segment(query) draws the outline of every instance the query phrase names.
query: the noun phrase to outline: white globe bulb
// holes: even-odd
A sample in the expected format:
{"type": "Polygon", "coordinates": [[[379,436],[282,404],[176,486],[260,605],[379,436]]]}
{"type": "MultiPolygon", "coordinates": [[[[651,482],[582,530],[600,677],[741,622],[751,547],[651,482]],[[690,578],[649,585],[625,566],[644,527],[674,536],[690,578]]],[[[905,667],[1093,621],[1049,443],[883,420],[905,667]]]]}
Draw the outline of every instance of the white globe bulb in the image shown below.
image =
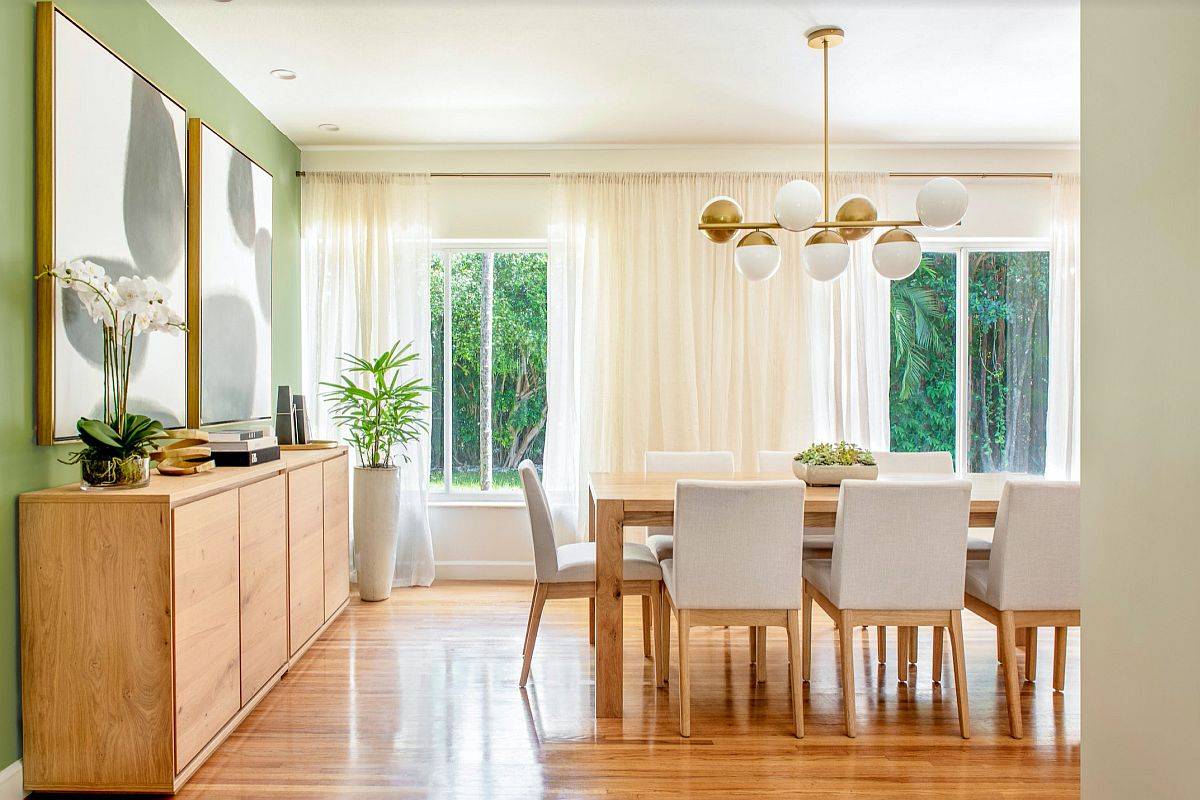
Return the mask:
{"type": "Polygon", "coordinates": [[[781,250],[770,235],[759,231],[754,231],[745,235],[739,242],[735,250],[735,265],[740,274],[748,280],[754,282],[766,280],[775,274],[781,264],[781,250]]]}
{"type": "Polygon", "coordinates": [[[802,231],[811,227],[818,219],[822,212],[822,197],[817,187],[809,181],[797,179],[789,182],[778,190],[774,203],[774,214],[776,221],[786,229],[793,231],[802,231]]]}
{"type": "Polygon", "coordinates": [[[951,177],[937,177],[927,182],[918,193],[916,200],[916,208],[918,217],[924,226],[938,230],[950,228],[961,221],[967,210],[969,199],[967,191],[961,182],[951,177]]]}
{"type": "Polygon", "coordinates": [[[897,228],[887,232],[878,239],[873,248],[872,258],[876,271],[882,276],[890,280],[902,280],[912,275],[920,264],[922,252],[920,244],[912,234],[905,230],[897,228]]]}
{"type": "Polygon", "coordinates": [[[850,257],[850,248],[842,236],[835,231],[827,229],[820,231],[809,238],[802,252],[802,258],[806,269],[812,278],[819,281],[827,281],[835,279],[845,271],[850,257]]]}

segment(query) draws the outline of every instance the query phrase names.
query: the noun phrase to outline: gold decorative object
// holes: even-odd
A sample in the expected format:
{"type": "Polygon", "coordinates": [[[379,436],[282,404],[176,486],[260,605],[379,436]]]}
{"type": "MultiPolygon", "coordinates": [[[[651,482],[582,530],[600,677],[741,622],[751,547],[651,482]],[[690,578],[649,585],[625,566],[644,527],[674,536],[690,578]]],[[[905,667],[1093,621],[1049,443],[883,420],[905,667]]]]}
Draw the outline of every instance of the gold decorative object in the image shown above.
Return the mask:
{"type": "Polygon", "coordinates": [[[279,445],[281,451],[297,451],[333,449],[339,446],[338,442],[333,440],[311,440],[304,444],[283,444],[279,445]]]}
{"type": "MultiPolygon", "coordinates": [[[[719,244],[731,241],[738,230],[753,231],[738,242],[739,246],[775,243],[763,230],[768,229],[785,229],[798,232],[816,228],[818,233],[809,237],[806,244],[833,245],[844,249],[827,248],[819,257],[806,250],[806,267],[817,280],[830,280],[841,274],[849,258],[848,242],[865,238],[876,228],[926,227],[943,230],[960,224],[969,200],[965,188],[952,176],[933,177],[921,190],[916,202],[918,220],[879,220],[875,203],[861,194],[845,199],[834,216],[830,215],[829,120],[829,50],[845,42],[845,31],[837,26],[825,25],[812,28],[806,34],[808,46],[821,51],[823,70],[823,190],[819,201],[824,211],[816,221],[818,190],[809,181],[794,180],[775,197],[774,222],[746,221],[736,199],[719,195],[708,201],[701,214],[698,229],[713,242],[719,244]],[[781,224],[781,220],[788,221],[791,227],[781,224]],[[835,235],[821,235],[828,230],[835,235]]],[[[908,274],[916,267],[913,254],[905,250],[889,252],[887,259],[873,259],[877,265],[885,261],[893,275],[908,274]]],[[[895,234],[888,241],[898,241],[895,234]]]]}
{"type": "Polygon", "coordinates": [[[211,449],[208,445],[210,435],[205,431],[197,429],[180,429],[167,432],[175,439],[169,444],[165,445],[151,455],[151,459],[157,463],[158,472],[163,475],[188,475],[202,473],[216,468],[211,456],[211,449]]]}

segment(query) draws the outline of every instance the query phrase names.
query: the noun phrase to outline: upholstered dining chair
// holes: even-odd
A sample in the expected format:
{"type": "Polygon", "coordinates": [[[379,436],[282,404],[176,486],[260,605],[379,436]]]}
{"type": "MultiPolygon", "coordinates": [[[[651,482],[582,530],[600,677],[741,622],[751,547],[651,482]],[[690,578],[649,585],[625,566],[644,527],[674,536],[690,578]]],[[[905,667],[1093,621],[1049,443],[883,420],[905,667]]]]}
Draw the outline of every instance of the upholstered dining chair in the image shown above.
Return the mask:
{"type": "Polygon", "coordinates": [[[966,563],[966,542],[972,484],[964,480],[947,479],[926,481],[846,480],[841,485],[831,560],[805,560],[802,599],[804,633],[803,676],[808,680],[811,655],[811,612],[814,599],[838,625],[846,735],[856,736],[853,625],[934,626],[936,643],[943,628],[950,629],[961,736],[969,739],[969,716],[961,621],[961,589],[966,563]]]}
{"type": "MultiPolygon", "coordinates": [[[[596,543],[582,542],[556,546],[551,511],[533,462],[525,459],[518,468],[530,520],[533,544],[536,577],[524,643],[522,667],[519,684],[523,688],[528,679],[543,608],[546,600],[568,598],[596,598],[596,543]]],[[[623,593],[648,597],[656,610],[661,599],[661,570],[657,560],[645,545],[627,542],[624,546],[623,593]]],[[[660,653],[655,664],[656,679],[661,680],[663,660],[660,653]]]]}
{"type": "Polygon", "coordinates": [[[785,627],[789,645],[789,671],[795,736],[803,737],[803,688],[799,672],[800,654],[800,613],[796,589],[802,577],[804,483],[796,480],[766,481],[679,480],[676,487],[674,556],[662,562],[664,598],[658,630],[664,665],[669,669],[670,649],[670,619],[673,611],[678,626],[680,731],[685,738],[691,734],[689,632],[692,627],[734,625],[785,627]]]}
{"type": "Polygon", "coordinates": [[[1035,632],[1026,642],[1026,680],[1033,681],[1036,668],[1036,631],[1039,626],[1055,628],[1053,690],[1063,692],[1065,681],[1067,628],[1080,625],[1080,490],[1077,482],[1029,482],[1011,481],[1005,484],[998,509],[990,560],[967,562],[965,586],[965,607],[997,626],[1005,683],[1010,733],[1015,738],[1022,738],[1021,700],[1016,652],[1017,630],[1027,629],[1035,632]]]}
{"type": "Polygon", "coordinates": [[[758,450],[757,455],[757,472],[762,473],[780,473],[793,474],[793,461],[798,451],[784,450],[758,450]]]}
{"type": "MultiPolygon", "coordinates": [[[[946,451],[908,452],[872,451],[881,478],[900,476],[914,477],[936,475],[954,476],[954,465],[951,453],[946,451]]],[[[918,652],[918,627],[897,628],[898,678],[902,681],[908,681],[908,664],[916,664],[918,652]]],[[[877,630],[878,663],[886,664],[886,629],[880,626],[877,630]]],[[[973,548],[975,540],[968,537],[968,550],[973,548]]],[[[941,652],[934,656],[935,662],[941,663],[941,652]]],[[[935,683],[941,680],[939,672],[934,672],[935,683]]]]}

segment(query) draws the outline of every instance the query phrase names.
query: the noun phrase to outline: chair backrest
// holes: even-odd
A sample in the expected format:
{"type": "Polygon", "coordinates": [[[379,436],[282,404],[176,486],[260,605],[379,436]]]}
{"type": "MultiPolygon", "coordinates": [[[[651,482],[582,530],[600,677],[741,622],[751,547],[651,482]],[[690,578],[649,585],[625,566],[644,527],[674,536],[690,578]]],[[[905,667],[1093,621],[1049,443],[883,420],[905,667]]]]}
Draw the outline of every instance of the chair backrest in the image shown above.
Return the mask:
{"type": "Polygon", "coordinates": [[[673,558],[675,601],[679,608],[710,609],[798,609],[802,563],[805,484],[794,479],[777,481],[737,481],[681,480],[676,484],[674,553],[673,558]]]}
{"type": "Polygon", "coordinates": [[[1080,487],[1078,482],[1009,481],[1004,487],[998,510],[988,570],[987,602],[1000,610],[1080,610],[1080,487]]]}
{"type": "Polygon", "coordinates": [[[953,460],[950,453],[941,451],[927,452],[904,452],[872,451],[881,476],[892,474],[954,474],[953,460]]]}
{"type": "Polygon", "coordinates": [[[832,556],[831,600],[842,609],[944,610],[961,608],[963,604],[971,484],[965,480],[934,480],[927,481],[847,480],[841,484],[832,556]]]}
{"type": "MultiPolygon", "coordinates": [[[[734,473],[734,457],[732,451],[646,451],[644,455],[644,471],[648,473],[677,472],[700,473],[734,473]]],[[[647,535],[672,535],[672,528],[668,526],[648,526],[647,535]]]]}
{"type": "Polygon", "coordinates": [[[649,473],[676,472],[711,473],[732,473],[734,469],[734,457],[732,451],[647,451],[644,456],[644,470],[649,473]]]}
{"type": "Polygon", "coordinates": [[[518,466],[522,488],[530,520],[535,562],[535,573],[538,581],[552,581],[558,573],[557,548],[554,533],[553,519],[548,501],[534,465],[530,460],[525,459],[518,466]]]}
{"type": "Polygon", "coordinates": [[[757,455],[757,468],[759,473],[792,473],[794,458],[798,451],[758,450],[757,455]]]}

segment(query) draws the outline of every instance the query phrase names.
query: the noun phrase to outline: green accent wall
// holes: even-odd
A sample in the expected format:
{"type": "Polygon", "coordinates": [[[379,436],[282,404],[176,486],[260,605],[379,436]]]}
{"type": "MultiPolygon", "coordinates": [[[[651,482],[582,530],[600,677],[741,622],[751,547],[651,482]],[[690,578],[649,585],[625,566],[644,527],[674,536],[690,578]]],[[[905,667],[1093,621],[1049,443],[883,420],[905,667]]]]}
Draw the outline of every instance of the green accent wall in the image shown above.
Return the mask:
{"type": "MultiPolygon", "coordinates": [[[[0,0],[0,137],[0,319],[4,320],[0,343],[0,573],[0,769],[20,758],[20,723],[17,560],[17,495],[24,491],[68,482],[78,477],[78,469],[57,463],[66,449],[35,446],[33,436],[34,410],[34,138],[35,0],[0,0]]],[[[300,164],[300,151],[144,0],[61,0],[57,5],[187,108],[188,115],[203,118],[274,175],[273,382],[300,384],[299,184],[294,175],[300,164]]]]}

